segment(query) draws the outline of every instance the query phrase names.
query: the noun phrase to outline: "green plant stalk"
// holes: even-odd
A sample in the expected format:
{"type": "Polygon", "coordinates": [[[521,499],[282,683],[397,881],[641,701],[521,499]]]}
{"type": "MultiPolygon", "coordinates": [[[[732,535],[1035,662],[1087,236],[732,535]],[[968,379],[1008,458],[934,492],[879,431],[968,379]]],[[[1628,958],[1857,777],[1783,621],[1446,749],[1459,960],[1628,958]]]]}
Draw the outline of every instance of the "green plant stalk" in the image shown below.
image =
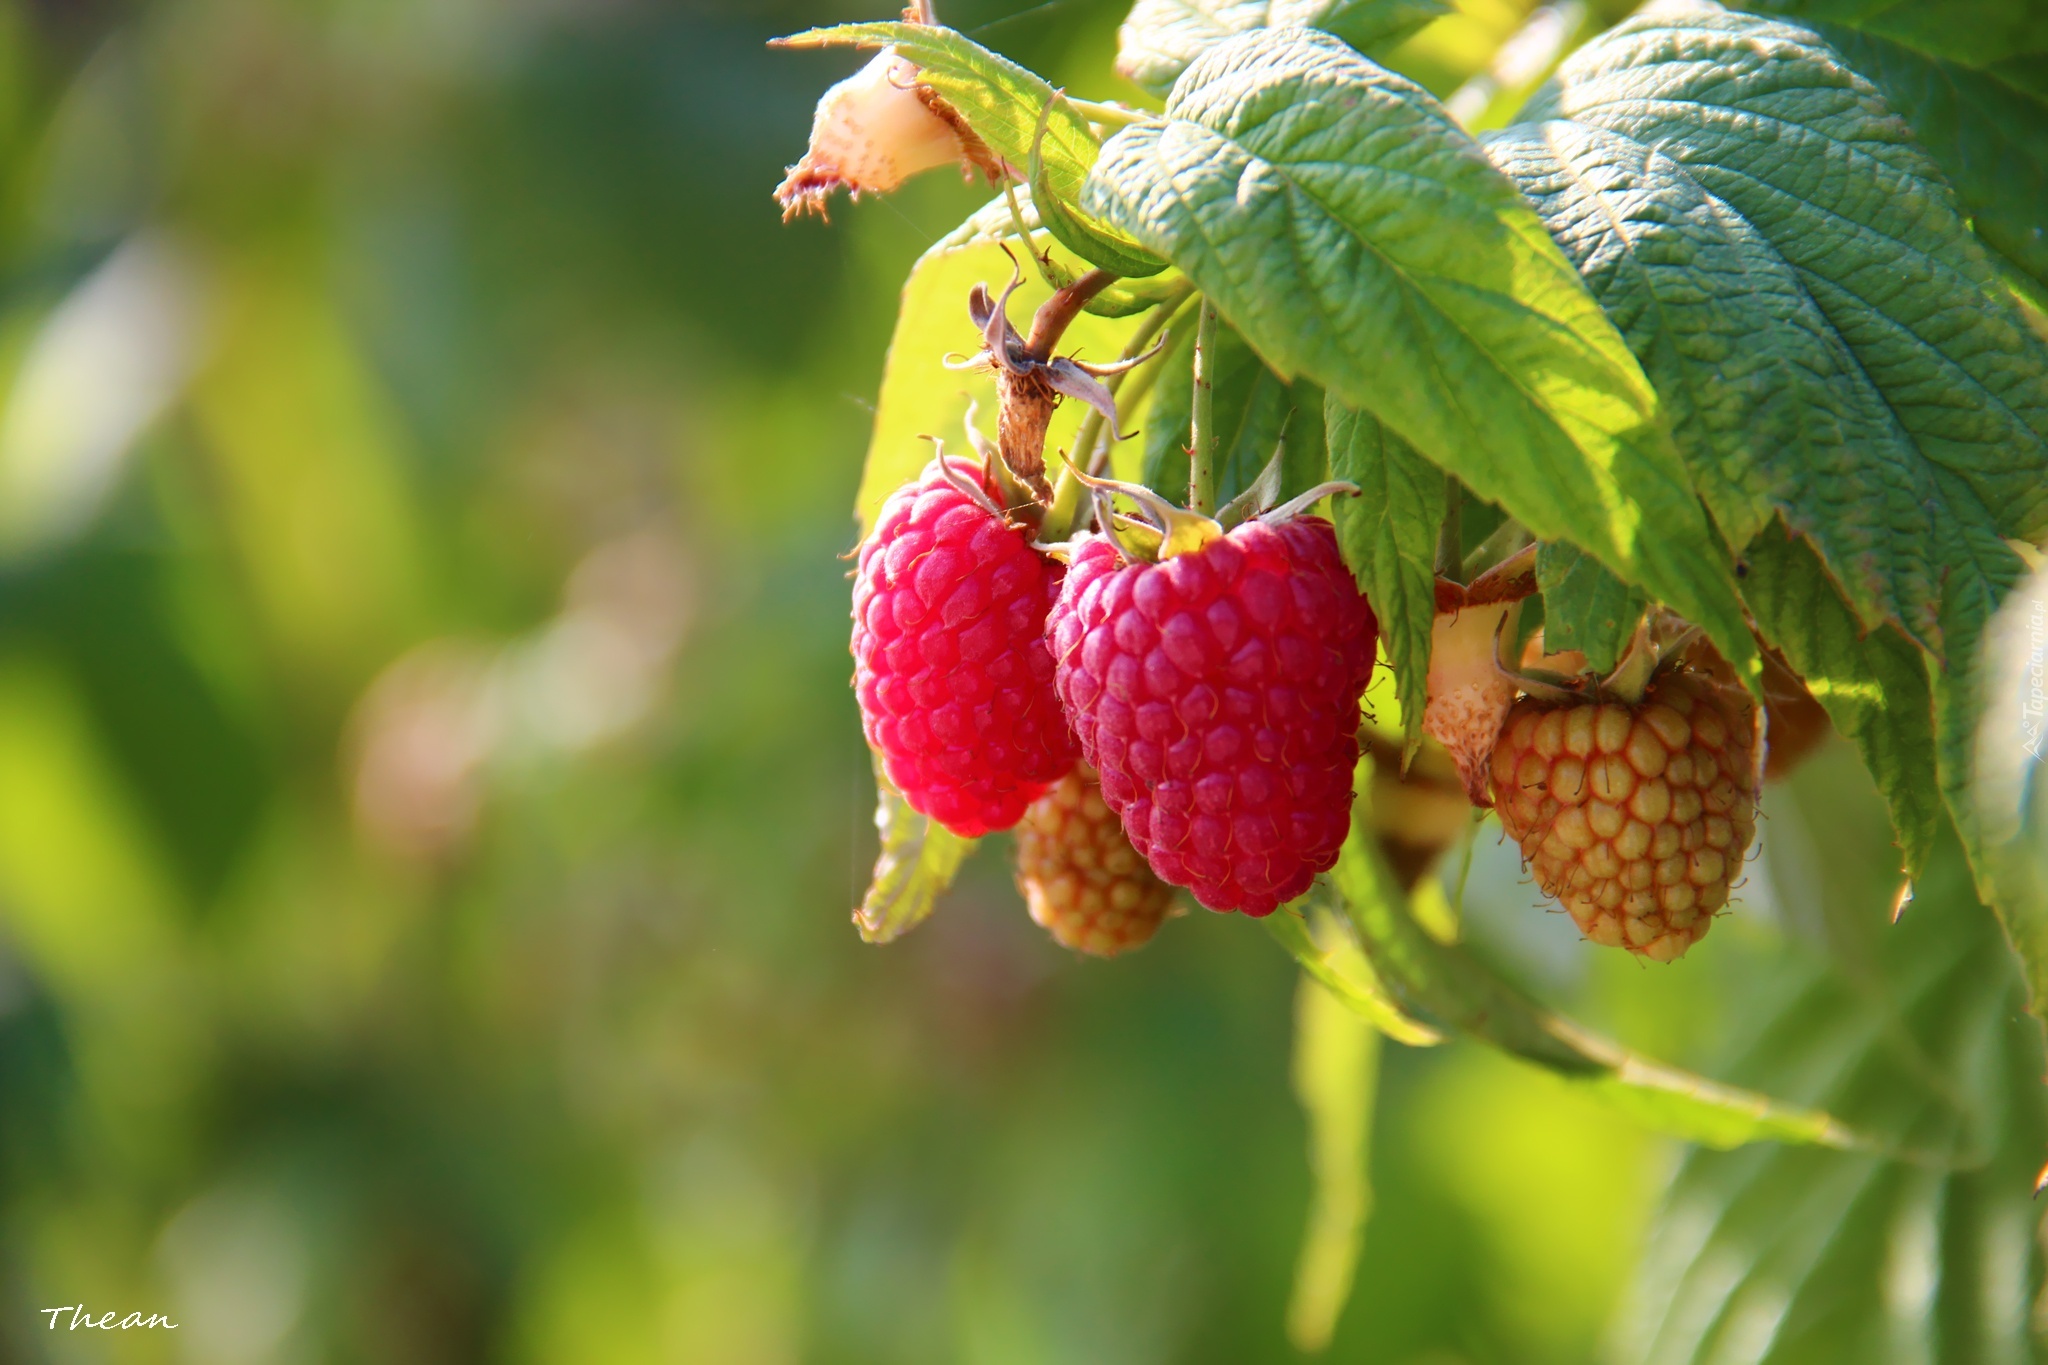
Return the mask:
{"type": "Polygon", "coordinates": [[[1201,303],[1194,346],[1188,508],[1203,516],[1213,515],[1215,510],[1215,487],[1214,372],[1219,316],[1215,305],[1205,297],[1201,303]]]}
{"type": "Polygon", "coordinates": [[[1459,578],[1463,569],[1462,534],[1462,485],[1456,476],[1446,474],[1445,514],[1440,527],[1434,567],[1438,577],[1459,578]]]}

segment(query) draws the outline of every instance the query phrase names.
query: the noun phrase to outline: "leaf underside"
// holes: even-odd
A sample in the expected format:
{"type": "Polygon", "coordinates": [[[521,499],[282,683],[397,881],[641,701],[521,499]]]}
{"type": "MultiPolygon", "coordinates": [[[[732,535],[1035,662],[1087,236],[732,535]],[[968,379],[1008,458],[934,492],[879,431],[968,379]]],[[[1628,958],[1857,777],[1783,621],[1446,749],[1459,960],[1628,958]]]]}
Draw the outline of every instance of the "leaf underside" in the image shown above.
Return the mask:
{"type": "Polygon", "coordinates": [[[1616,572],[1703,625],[1744,676],[1754,676],[1755,654],[1733,590],[1731,555],[1713,534],[1657,412],[1657,397],[1628,348],[1524,200],[1425,91],[1315,30],[1254,30],[1209,47],[1180,77],[1163,122],[1130,126],[1107,141],[1083,200],[1089,207],[1183,269],[1279,375],[1307,375],[1346,405],[1372,414],[1420,453],[1547,539],[1573,539],[1616,572]]]}
{"type": "Polygon", "coordinates": [[[864,942],[889,943],[924,921],[978,841],[956,835],[913,809],[888,779],[877,754],[873,765],[878,794],[876,824],[881,844],[870,887],[854,913],[854,922],[864,942]]]}

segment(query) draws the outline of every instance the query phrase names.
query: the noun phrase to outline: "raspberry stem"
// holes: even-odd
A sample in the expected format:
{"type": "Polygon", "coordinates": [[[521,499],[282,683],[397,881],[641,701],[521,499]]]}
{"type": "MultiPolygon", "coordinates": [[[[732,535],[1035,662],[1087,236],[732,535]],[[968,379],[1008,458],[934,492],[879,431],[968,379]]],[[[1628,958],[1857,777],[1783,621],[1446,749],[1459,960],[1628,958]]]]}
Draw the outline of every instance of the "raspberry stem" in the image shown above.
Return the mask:
{"type": "Polygon", "coordinates": [[[1214,372],[1219,316],[1213,304],[1205,297],[1201,303],[1194,346],[1191,415],[1189,509],[1203,516],[1213,515],[1215,510],[1214,429],[1214,372]]]}

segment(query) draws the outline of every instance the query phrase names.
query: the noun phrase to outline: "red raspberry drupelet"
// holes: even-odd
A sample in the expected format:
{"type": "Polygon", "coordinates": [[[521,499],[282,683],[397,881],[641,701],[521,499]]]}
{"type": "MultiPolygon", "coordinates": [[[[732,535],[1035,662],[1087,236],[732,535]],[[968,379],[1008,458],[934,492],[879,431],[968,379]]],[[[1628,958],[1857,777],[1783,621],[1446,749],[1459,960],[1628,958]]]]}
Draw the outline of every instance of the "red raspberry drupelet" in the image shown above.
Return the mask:
{"type": "Polygon", "coordinates": [[[1208,908],[1262,916],[1306,891],[1317,873],[1331,868],[1349,828],[1359,700],[1374,667],[1377,621],[1342,560],[1329,522],[1303,516],[1281,524],[1251,521],[1200,548],[1153,565],[1126,561],[1109,540],[1091,539],[1078,550],[1048,624],[1061,695],[1087,760],[1099,770],[1103,794],[1133,843],[1163,880],[1190,888],[1208,908]]]}
{"type": "MultiPolygon", "coordinates": [[[[890,496],[859,553],[852,605],[855,688],[868,741],[884,758],[886,773],[912,807],[968,838],[1011,827],[1034,799],[1072,768],[1077,750],[1052,686],[1053,666],[1044,638],[1044,617],[1058,590],[1063,567],[1031,547],[1026,531],[1011,525],[950,482],[935,459],[918,479],[890,496]]],[[[979,462],[951,459],[960,481],[998,496],[979,462]]]]}

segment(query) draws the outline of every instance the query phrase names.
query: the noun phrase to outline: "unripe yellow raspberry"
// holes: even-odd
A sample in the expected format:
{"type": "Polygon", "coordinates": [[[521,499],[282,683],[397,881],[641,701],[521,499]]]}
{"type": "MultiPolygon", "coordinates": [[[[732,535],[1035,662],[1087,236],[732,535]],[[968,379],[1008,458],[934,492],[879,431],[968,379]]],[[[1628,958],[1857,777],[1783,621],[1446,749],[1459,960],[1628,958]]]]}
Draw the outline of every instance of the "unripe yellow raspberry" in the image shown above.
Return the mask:
{"type": "Polygon", "coordinates": [[[1589,939],[1660,961],[1674,961],[1700,939],[1725,903],[1754,834],[1760,758],[1756,707],[1745,692],[1692,671],[1675,671],[1653,680],[1636,706],[1594,701],[1561,704],[1526,697],[1513,707],[1493,753],[1490,772],[1497,812],[1544,892],[1562,903],[1589,939]]]}
{"type": "Polygon", "coordinates": [[[1173,889],[1156,876],[1126,838],[1119,820],[1103,799],[1094,771],[1079,765],[1029,807],[1015,829],[1016,879],[1033,919],[1065,947],[1107,958],[1146,943],[1173,909],[1173,889]]]}

